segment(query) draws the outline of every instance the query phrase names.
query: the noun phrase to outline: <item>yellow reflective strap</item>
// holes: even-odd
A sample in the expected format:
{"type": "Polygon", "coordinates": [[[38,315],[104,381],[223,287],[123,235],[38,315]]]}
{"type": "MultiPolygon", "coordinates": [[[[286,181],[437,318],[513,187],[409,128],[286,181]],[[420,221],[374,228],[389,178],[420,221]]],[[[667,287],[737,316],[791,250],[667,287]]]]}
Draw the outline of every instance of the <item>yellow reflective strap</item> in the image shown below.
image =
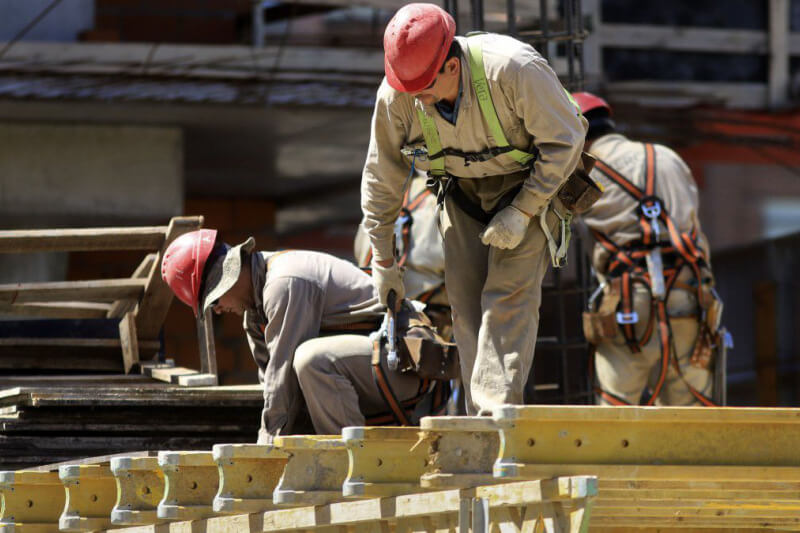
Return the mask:
{"type": "MultiPolygon", "coordinates": [[[[504,133],[491,98],[485,74],[481,43],[476,39],[468,39],[469,47],[468,54],[469,58],[472,82],[484,119],[487,124],[490,133],[499,149],[510,146],[504,133]]],[[[535,155],[517,149],[513,149],[505,154],[523,165],[527,165],[535,155]]]]}
{"type": "Polygon", "coordinates": [[[433,119],[422,109],[417,106],[417,111],[428,153],[428,158],[430,162],[430,167],[429,174],[433,176],[443,176],[446,174],[445,169],[445,156],[442,152],[442,148],[437,128],[433,119]],[[430,156],[441,154],[434,159],[430,156]]]}
{"type": "Polygon", "coordinates": [[[581,116],[582,114],[581,110],[579,105],[573,97],[571,93],[565,88],[564,89],[565,93],[567,96],[569,100],[573,105],[576,108],[578,116],[581,116]]]}

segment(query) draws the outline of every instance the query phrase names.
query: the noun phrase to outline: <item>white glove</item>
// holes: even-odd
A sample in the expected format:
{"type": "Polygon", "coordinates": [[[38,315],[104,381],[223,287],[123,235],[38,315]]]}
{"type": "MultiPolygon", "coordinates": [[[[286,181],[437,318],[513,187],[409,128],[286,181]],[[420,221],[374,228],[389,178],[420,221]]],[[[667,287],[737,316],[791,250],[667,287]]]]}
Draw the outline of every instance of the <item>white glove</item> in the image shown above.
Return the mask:
{"type": "Polygon", "coordinates": [[[401,302],[405,295],[405,290],[402,278],[402,273],[398,264],[394,261],[390,267],[382,267],[376,262],[372,262],[372,273],[373,283],[378,292],[379,300],[382,305],[387,305],[388,292],[393,289],[396,293],[396,301],[401,302]]]}
{"type": "Polygon", "coordinates": [[[501,210],[493,216],[486,228],[480,235],[481,240],[483,244],[504,249],[512,249],[518,246],[522,240],[526,232],[530,219],[526,214],[513,206],[509,205],[501,210]]]}

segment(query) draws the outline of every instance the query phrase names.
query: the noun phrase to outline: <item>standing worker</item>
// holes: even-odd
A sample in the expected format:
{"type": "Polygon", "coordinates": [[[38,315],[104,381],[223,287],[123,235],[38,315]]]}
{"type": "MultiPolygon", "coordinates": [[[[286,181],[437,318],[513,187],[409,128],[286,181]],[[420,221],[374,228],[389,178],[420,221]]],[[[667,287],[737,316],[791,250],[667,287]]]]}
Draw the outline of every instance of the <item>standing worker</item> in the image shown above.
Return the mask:
{"type": "Polygon", "coordinates": [[[373,368],[375,341],[367,335],[381,324],[384,308],[378,301],[370,277],[351,263],[323,253],[307,251],[256,252],[253,237],[232,248],[217,237],[217,230],[205,229],[183,234],[167,247],[162,264],[162,276],[178,298],[192,308],[197,317],[210,308],[217,313],[229,312],[244,316],[244,329],[264,387],[264,405],[258,443],[269,443],[275,436],[291,434],[305,403],[316,433],[338,435],[343,427],[392,422],[394,418],[407,416],[424,400],[428,401],[426,415],[443,405],[446,398],[442,383],[422,379],[413,373],[387,368],[385,358],[380,358],[380,369],[373,368]]]}
{"type": "Polygon", "coordinates": [[[586,150],[597,159],[591,176],[605,187],[604,195],[582,218],[596,239],[591,260],[600,283],[601,302],[584,315],[584,330],[588,339],[595,347],[594,364],[598,386],[598,402],[607,405],[638,404],[645,392],[647,405],[712,405],[712,345],[717,343],[721,306],[713,287],[708,241],[701,229],[697,214],[699,203],[697,188],[687,164],[673,151],[665,146],[631,141],[616,131],[608,103],[595,95],[585,92],[573,94],[589,124],[586,150]]]}
{"type": "Polygon", "coordinates": [[[507,36],[486,33],[467,37],[455,37],[455,20],[446,12],[434,4],[412,3],[401,8],[390,21],[384,34],[385,78],[377,92],[368,152],[362,178],[361,202],[365,226],[373,251],[373,279],[383,303],[392,289],[402,296],[404,290],[400,268],[394,258],[393,228],[401,207],[405,184],[416,168],[425,170],[437,184],[445,252],[445,279],[453,315],[454,334],[459,350],[468,414],[487,413],[500,404],[520,404],[533,359],[541,294],[541,283],[547,267],[547,250],[557,248],[551,236],[568,215],[556,194],[579,163],[587,124],[549,66],[532,47],[507,36]]]}

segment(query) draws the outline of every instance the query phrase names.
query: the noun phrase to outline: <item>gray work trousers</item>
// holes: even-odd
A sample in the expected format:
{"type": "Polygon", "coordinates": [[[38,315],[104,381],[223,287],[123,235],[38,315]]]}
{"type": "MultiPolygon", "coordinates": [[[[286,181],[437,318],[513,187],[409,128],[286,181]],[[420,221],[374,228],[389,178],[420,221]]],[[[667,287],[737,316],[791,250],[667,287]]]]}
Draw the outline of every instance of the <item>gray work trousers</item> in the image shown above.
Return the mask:
{"type": "MultiPolygon", "coordinates": [[[[364,426],[366,417],[390,412],[373,379],[371,363],[372,343],[366,335],[337,335],[312,339],[304,342],[296,349],[293,361],[293,367],[304,397],[316,434],[339,435],[344,426],[364,426]]],[[[416,375],[389,371],[384,365],[384,371],[395,394],[400,402],[417,396],[421,381],[416,375]]],[[[268,443],[271,439],[262,428],[259,434],[259,443],[268,443]]]]}
{"type": "MultiPolygon", "coordinates": [[[[452,310],[454,334],[459,351],[467,414],[485,413],[502,404],[522,404],[524,390],[533,362],[541,299],[541,285],[549,260],[545,236],[536,217],[532,218],[521,244],[510,251],[484,245],[478,236],[486,227],[462,211],[449,194],[445,201],[441,222],[445,251],[445,279],[452,310]]],[[[465,194],[475,202],[480,202],[484,210],[490,210],[505,193],[520,184],[519,175],[491,177],[458,181],[465,194]]],[[[555,229],[559,218],[550,210],[546,219],[552,233],[555,229]]]]}

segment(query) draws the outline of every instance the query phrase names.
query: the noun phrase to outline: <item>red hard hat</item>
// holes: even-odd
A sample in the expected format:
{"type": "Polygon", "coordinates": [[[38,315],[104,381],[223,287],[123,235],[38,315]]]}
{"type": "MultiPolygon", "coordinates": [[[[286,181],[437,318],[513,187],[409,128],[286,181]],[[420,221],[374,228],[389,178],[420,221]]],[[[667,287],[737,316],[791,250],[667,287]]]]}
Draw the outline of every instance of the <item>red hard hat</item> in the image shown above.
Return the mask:
{"type": "Polygon", "coordinates": [[[424,89],[432,83],[443,64],[455,35],[455,22],[451,15],[436,5],[424,3],[412,3],[401,8],[389,22],[384,34],[385,72],[387,80],[391,87],[402,92],[414,92],[424,89]]]}
{"type": "Polygon", "coordinates": [[[584,114],[595,109],[606,109],[611,116],[612,114],[612,110],[609,104],[604,99],[589,92],[577,92],[571,94],[580,107],[582,114],[584,114]]]}
{"type": "Polygon", "coordinates": [[[200,286],[204,267],[216,241],[217,231],[212,229],[202,229],[181,235],[170,244],[164,254],[161,267],[162,279],[166,282],[178,299],[190,306],[198,317],[200,286]]]}

